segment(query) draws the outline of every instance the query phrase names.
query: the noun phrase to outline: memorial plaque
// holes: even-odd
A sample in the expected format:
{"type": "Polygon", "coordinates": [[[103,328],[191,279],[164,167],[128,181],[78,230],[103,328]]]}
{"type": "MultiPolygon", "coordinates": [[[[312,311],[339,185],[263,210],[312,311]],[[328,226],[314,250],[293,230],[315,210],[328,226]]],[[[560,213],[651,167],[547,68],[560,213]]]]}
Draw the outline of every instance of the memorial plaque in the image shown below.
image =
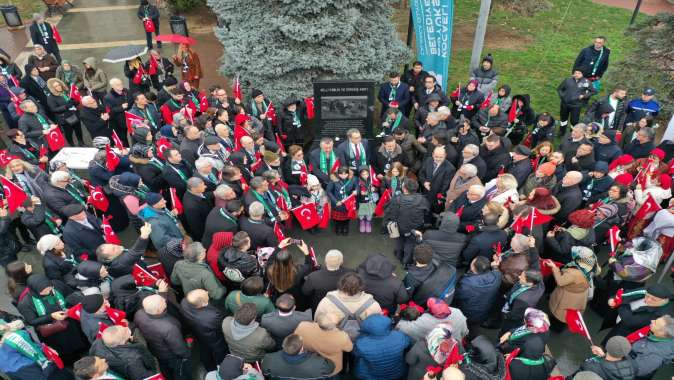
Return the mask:
{"type": "Polygon", "coordinates": [[[357,128],[366,139],[373,136],[372,130],[375,96],[374,91],[376,82],[363,80],[349,81],[331,80],[329,81],[314,81],[314,91],[316,115],[319,137],[337,137],[344,138],[348,129],[357,128]]]}

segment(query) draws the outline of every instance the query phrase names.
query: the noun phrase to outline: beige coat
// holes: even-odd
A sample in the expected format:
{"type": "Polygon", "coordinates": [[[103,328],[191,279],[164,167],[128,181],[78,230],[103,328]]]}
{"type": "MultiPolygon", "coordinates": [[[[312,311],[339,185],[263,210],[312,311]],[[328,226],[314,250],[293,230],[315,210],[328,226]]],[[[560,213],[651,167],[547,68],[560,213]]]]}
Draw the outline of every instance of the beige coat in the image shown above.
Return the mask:
{"type": "MultiPolygon", "coordinates": [[[[337,290],[326,293],[336,296],[346,307],[349,310],[353,313],[358,310],[359,307],[369,299],[373,298],[372,295],[364,292],[354,296],[349,296],[337,290]]],[[[332,313],[343,318],[344,314],[340,311],[338,307],[334,305],[326,296],[318,303],[314,316],[315,320],[321,313],[332,313]]],[[[359,317],[362,321],[371,315],[381,313],[381,307],[375,300],[359,317]]]]}
{"type": "Polygon", "coordinates": [[[480,180],[477,176],[471,178],[466,182],[462,184],[457,186],[457,182],[459,178],[459,175],[455,175],[451,181],[448,189],[446,195],[446,202],[445,209],[448,209],[452,201],[459,197],[463,192],[468,190],[470,186],[475,185],[480,185],[482,184],[480,180]]]}
{"type": "Polygon", "coordinates": [[[341,372],[343,364],[343,352],[351,352],[353,348],[352,342],[347,333],[338,329],[330,330],[322,330],[317,323],[309,322],[301,322],[296,329],[294,333],[302,337],[304,348],[309,351],[314,352],[334,363],[335,369],[332,375],[336,375],[337,373],[341,372]]]}
{"type": "Polygon", "coordinates": [[[549,307],[552,314],[560,321],[565,322],[566,309],[574,309],[584,311],[587,304],[589,283],[581,271],[575,268],[566,268],[561,271],[553,271],[553,275],[557,284],[557,286],[550,296],[549,307]]]}

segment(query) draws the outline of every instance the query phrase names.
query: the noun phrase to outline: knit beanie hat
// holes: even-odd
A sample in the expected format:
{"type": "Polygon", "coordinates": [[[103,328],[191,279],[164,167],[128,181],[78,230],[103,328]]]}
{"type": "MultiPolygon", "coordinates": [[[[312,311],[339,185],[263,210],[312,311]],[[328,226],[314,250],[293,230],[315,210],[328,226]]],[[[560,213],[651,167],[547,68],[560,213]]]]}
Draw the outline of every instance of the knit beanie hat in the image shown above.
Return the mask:
{"type": "Polygon", "coordinates": [[[104,297],[100,294],[90,294],[92,295],[87,295],[83,297],[81,302],[83,310],[90,314],[94,313],[100,309],[104,302],[104,297]]]}
{"type": "Polygon", "coordinates": [[[146,203],[152,206],[153,206],[159,202],[163,199],[161,195],[157,193],[151,192],[152,193],[148,193],[146,197],[146,203]]]}
{"type": "Polygon", "coordinates": [[[551,176],[555,173],[556,167],[557,166],[553,163],[552,162],[548,162],[541,164],[538,168],[538,172],[546,176],[551,176]]]}
{"type": "Polygon", "coordinates": [[[607,341],[606,346],[606,350],[607,354],[611,356],[616,358],[620,358],[624,357],[629,354],[631,349],[631,345],[625,337],[621,336],[614,336],[607,341]]]}
{"type": "Polygon", "coordinates": [[[49,251],[53,249],[60,240],[58,236],[52,234],[48,234],[42,236],[36,244],[36,248],[40,254],[45,255],[49,251]]]}

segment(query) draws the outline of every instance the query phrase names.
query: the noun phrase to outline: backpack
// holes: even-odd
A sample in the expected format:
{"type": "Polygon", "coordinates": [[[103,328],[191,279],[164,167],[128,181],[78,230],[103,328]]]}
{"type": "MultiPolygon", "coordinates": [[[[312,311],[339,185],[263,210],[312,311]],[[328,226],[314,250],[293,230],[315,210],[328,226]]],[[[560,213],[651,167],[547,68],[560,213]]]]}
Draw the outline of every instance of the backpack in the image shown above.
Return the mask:
{"type": "Polygon", "coordinates": [[[370,298],[365,302],[353,313],[336,297],[330,294],[325,295],[345,316],[339,324],[340,329],[348,334],[351,340],[353,341],[359,336],[361,320],[359,317],[365,310],[375,302],[373,298],[370,298]]]}

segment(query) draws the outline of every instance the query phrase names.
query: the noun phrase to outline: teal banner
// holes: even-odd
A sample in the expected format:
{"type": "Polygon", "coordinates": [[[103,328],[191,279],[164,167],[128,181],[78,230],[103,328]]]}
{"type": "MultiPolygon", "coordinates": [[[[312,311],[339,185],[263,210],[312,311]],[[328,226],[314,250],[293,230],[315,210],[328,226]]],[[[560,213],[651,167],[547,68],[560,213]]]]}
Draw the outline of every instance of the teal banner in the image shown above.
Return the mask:
{"type": "Polygon", "coordinates": [[[448,72],[451,50],[453,16],[454,10],[454,0],[411,0],[410,5],[416,38],[417,60],[422,62],[425,70],[436,77],[438,83],[446,90],[448,72]]]}

